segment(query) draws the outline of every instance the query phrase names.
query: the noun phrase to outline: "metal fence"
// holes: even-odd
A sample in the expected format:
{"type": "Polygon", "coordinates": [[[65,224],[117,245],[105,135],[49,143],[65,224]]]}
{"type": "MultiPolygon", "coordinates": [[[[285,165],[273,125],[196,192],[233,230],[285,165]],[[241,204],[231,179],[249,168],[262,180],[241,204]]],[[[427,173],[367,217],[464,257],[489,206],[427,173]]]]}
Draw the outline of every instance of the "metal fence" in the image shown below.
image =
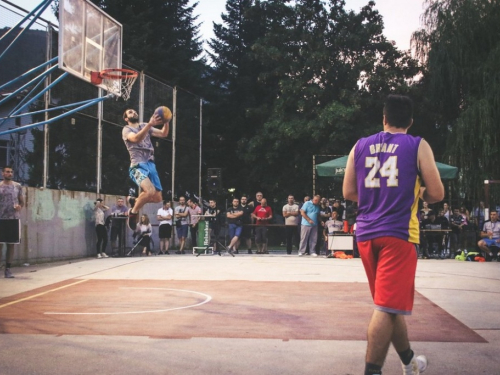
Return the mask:
{"type": "MultiPolygon", "coordinates": [[[[0,136],[0,160],[15,167],[17,180],[29,186],[123,195],[127,194],[130,186],[128,175],[129,157],[120,134],[125,123],[121,117],[126,108],[134,108],[139,112],[141,121],[148,121],[155,108],[161,105],[169,106],[174,114],[169,137],[165,139],[154,139],[155,155],[157,167],[164,190],[164,199],[173,199],[183,193],[202,195],[202,137],[202,102],[200,97],[178,87],[174,87],[141,71],[128,101],[104,100],[101,112],[96,104],[51,124],[21,132],[0,136]]],[[[19,39],[0,63],[0,84],[7,82],[34,67],[58,55],[58,27],[39,18],[19,39]]],[[[50,95],[42,97],[31,106],[31,111],[74,103],[99,97],[99,88],[69,75],[50,90],[50,95]]],[[[0,0],[0,36],[23,19],[28,12],[4,0],[0,0]]],[[[22,122],[11,120],[0,122],[0,130],[45,120],[44,114],[23,117],[22,122]]],[[[0,104],[0,117],[4,117],[16,103],[0,104]]],[[[52,82],[63,73],[59,69],[49,77],[52,82]]],[[[59,115],[63,110],[49,112],[49,119],[59,115]]],[[[5,46],[11,39],[2,42],[5,46]]],[[[124,68],[131,68],[124,63],[124,68]]]]}

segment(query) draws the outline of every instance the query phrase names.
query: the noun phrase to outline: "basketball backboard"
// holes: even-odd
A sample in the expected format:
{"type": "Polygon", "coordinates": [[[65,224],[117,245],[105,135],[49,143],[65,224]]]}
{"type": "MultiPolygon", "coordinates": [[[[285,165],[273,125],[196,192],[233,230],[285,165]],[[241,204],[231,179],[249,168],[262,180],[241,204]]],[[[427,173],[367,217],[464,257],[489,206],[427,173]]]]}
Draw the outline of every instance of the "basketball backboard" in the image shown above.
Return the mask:
{"type": "MultiPolygon", "coordinates": [[[[88,0],[60,0],[59,5],[59,68],[87,82],[91,83],[91,72],[99,72],[105,69],[114,68],[122,68],[122,25],[88,0]]],[[[108,90],[104,84],[100,84],[99,87],[108,90]]]]}

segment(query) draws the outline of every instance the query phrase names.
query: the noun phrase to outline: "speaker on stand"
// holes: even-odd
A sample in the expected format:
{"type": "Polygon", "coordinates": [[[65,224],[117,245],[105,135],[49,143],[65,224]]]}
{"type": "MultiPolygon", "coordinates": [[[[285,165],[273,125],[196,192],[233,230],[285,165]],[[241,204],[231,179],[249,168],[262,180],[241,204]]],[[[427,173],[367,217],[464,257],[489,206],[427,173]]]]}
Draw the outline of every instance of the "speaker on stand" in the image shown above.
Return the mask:
{"type": "MultiPolygon", "coordinates": [[[[207,168],[207,185],[208,191],[211,197],[217,202],[217,206],[220,207],[219,203],[224,193],[222,182],[222,175],[221,168],[207,168]]],[[[210,220],[218,220],[219,232],[215,236],[213,243],[217,249],[215,252],[219,255],[221,255],[221,247],[223,250],[227,250],[227,244],[228,226],[227,221],[225,216],[227,208],[227,197],[225,203],[223,210],[220,210],[220,215],[215,219],[210,220]],[[221,237],[223,235],[224,239],[222,244],[221,237]]],[[[231,254],[233,257],[235,255],[231,254]]]]}
{"type": "Polygon", "coordinates": [[[208,168],[207,173],[207,183],[208,191],[212,194],[217,194],[221,192],[222,188],[222,181],[221,168],[208,168]]]}

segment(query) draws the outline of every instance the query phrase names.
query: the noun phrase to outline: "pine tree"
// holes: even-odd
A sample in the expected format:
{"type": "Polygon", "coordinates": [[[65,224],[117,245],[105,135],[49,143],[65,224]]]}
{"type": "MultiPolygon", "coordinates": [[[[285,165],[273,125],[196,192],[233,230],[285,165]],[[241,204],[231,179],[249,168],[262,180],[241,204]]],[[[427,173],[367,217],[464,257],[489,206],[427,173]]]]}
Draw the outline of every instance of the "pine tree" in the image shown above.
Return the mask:
{"type": "Polygon", "coordinates": [[[197,16],[192,15],[198,3],[190,4],[189,0],[99,0],[95,3],[124,26],[123,49],[123,61],[167,81],[172,85],[177,85],[196,92],[201,86],[201,79],[204,73],[205,62],[202,54],[203,50],[202,41],[199,35],[199,24],[197,24],[197,16]]]}
{"type": "Polygon", "coordinates": [[[222,16],[223,23],[214,25],[214,31],[215,37],[208,42],[210,49],[208,53],[212,68],[210,79],[214,88],[213,92],[208,98],[207,110],[209,121],[207,129],[208,136],[206,142],[212,146],[206,155],[211,167],[223,166],[227,172],[224,179],[225,184],[233,186],[241,186],[251,179],[252,168],[245,166],[241,157],[241,151],[246,139],[252,138],[259,130],[267,116],[266,111],[270,101],[268,89],[259,82],[259,76],[262,70],[261,63],[253,57],[252,47],[258,39],[264,35],[266,19],[263,13],[263,3],[252,0],[228,0],[226,4],[226,12],[222,16]]]}

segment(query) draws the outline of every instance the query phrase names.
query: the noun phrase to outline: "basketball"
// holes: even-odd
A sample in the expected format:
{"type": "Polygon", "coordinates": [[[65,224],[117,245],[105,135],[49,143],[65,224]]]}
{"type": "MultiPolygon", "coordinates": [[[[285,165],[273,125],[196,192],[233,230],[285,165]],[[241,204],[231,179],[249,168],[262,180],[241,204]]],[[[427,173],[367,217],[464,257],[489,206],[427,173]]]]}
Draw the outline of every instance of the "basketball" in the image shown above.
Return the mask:
{"type": "Polygon", "coordinates": [[[163,120],[164,123],[170,121],[172,118],[172,113],[170,109],[168,107],[164,106],[161,106],[155,109],[154,115],[156,115],[160,116],[163,120]]]}

